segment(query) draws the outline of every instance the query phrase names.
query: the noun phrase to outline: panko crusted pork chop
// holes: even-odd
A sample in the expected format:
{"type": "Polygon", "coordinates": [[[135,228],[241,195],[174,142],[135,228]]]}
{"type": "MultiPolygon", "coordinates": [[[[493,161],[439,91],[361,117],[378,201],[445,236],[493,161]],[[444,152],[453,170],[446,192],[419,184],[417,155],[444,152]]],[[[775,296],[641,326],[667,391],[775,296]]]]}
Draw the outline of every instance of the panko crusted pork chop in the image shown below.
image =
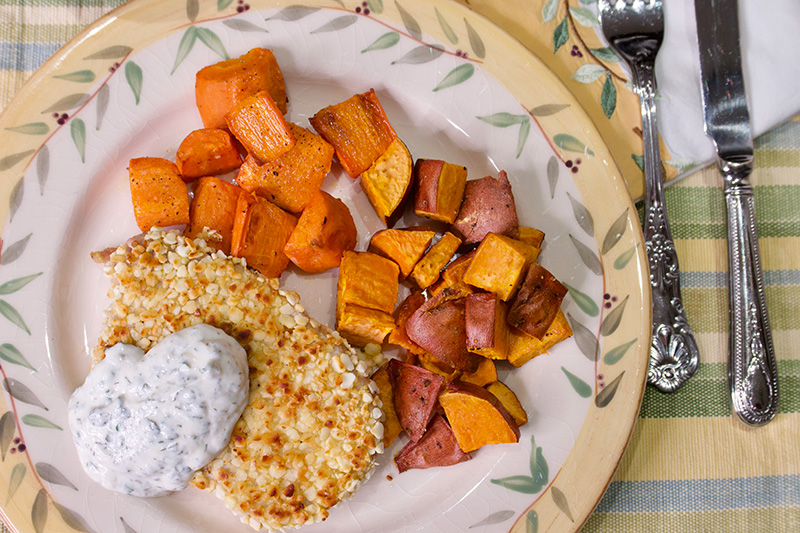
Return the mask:
{"type": "Polygon", "coordinates": [[[250,376],[249,402],[235,426],[228,446],[193,478],[192,485],[215,493],[241,520],[256,529],[277,530],[325,520],[332,506],[351,495],[373,472],[375,454],[382,452],[383,415],[376,385],[368,378],[382,358],[378,349],[367,354],[353,349],[335,332],[306,315],[295,293],[279,290],[277,279],[267,279],[245,267],[244,261],[214,251],[203,238],[189,239],[174,231],[167,232],[154,228],[143,237],[95,259],[105,261],[105,273],[113,280],[108,295],[111,300],[94,354],[96,360],[101,360],[105,349],[119,342],[134,344],[146,350],[172,332],[200,323],[215,325],[238,340],[247,352],[250,376]]]}

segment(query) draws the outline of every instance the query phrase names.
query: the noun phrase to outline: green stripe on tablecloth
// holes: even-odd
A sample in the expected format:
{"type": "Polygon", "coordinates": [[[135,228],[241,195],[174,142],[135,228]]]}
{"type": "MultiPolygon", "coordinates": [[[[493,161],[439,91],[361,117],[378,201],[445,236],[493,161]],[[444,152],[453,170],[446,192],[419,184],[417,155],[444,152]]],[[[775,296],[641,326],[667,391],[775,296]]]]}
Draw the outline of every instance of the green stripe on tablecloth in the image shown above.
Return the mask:
{"type": "MultiPolygon", "coordinates": [[[[727,331],[729,325],[728,309],[729,305],[728,300],[729,296],[727,287],[717,288],[702,288],[682,287],[682,294],[687,314],[691,322],[693,330],[702,333],[727,331]]],[[[765,291],[769,308],[780,308],[781,312],[770,315],[771,329],[776,330],[793,330],[800,329],[800,285],[766,285],[765,291]]]]}
{"type": "Polygon", "coordinates": [[[800,167],[800,152],[794,151],[775,149],[762,149],[755,152],[755,157],[754,162],[756,166],[765,167],[800,167]]]}
{"type": "Polygon", "coordinates": [[[38,24],[18,23],[3,21],[0,24],[0,34],[8,34],[12,28],[19,36],[24,36],[24,41],[28,43],[53,43],[60,46],[82,30],[85,26],[81,24],[38,24]]]}
{"type": "Polygon", "coordinates": [[[800,530],[800,507],[770,507],[719,511],[654,513],[594,513],[582,529],[582,533],[607,532],[613,531],[628,532],[670,531],[713,532],[769,531],[773,533],[795,533],[800,530]]]}
{"type": "MultiPolygon", "coordinates": [[[[711,364],[701,364],[696,375],[675,392],[667,394],[659,392],[651,387],[647,388],[640,412],[640,418],[726,417],[731,414],[727,375],[727,363],[713,363],[711,364]]],[[[781,395],[779,413],[800,413],[800,361],[778,361],[778,372],[781,395]]]]}

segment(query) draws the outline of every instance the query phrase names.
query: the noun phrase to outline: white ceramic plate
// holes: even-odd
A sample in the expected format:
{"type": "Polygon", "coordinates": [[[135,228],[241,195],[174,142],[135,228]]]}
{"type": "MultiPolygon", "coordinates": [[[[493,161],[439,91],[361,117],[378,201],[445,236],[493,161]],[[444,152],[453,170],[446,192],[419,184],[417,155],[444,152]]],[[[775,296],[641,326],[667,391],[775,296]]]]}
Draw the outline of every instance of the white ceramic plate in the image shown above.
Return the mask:
{"type": "MultiPolygon", "coordinates": [[[[481,448],[471,461],[453,467],[398,473],[390,460],[405,441],[396,442],[381,459],[376,473],[354,498],[334,509],[329,520],[306,531],[566,530],[579,528],[598,500],[615,469],[636,416],[644,382],[650,310],[638,220],[613,162],[589,120],[559,81],[517,43],[489,23],[456,4],[408,1],[390,6],[376,0],[345,7],[337,2],[281,7],[274,2],[247,2],[248,10],[236,15],[237,3],[223,2],[200,9],[146,0],[130,3],[98,23],[49,61],[0,118],[9,144],[0,165],[9,208],[0,258],[0,360],[7,394],[0,425],[0,497],[6,517],[18,531],[88,531],[185,532],[248,531],[214,496],[192,489],[164,498],[147,500],[111,493],[92,483],[81,469],[67,425],[66,406],[69,396],[85,377],[106,301],[107,281],[88,253],[121,243],[138,232],[132,212],[126,166],[131,157],[152,156],[171,158],[185,134],[202,126],[193,98],[194,74],[199,68],[258,46],[273,49],[285,75],[290,102],[287,118],[303,126],[318,109],[374,87],[393,125],[415,157],[438,158],[468,166],[471,180],[506,169],[512,182],[521,224],[543,229],[547,236],[540,262],[571,288],[563,306],[576,335],[518,369],[502,366],[500,378],[516,392],[529,415],[519,443],[481,448]]],[[[309,313],[332,325],[337,271],[310,277],[291,270],[284,274],[283,285],[299,292],[309,313]]],[[[336,167],[323,188],[346,202],[357,221],[360,250],[381,225],[357,183],[336,167]]]]}

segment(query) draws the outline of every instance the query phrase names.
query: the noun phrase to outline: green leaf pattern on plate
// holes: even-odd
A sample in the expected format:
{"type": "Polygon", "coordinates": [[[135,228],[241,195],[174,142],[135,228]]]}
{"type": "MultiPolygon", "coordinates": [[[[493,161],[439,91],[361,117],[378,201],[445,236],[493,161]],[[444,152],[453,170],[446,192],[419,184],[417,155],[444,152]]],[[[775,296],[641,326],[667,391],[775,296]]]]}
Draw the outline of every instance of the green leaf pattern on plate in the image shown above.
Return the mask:
{"type": "Polygon", "coordinates": [[[555,29],[553,35],[553,39],[554,53],[556,53],[559,49],[562,46],[566,43],[569,37],[569,29],[567,17],[566,15],[561,22],[555,29]]]}
{"type": "Polygon", "coordinates": [[[6,411],[0,418],[0,455],[2,456],[2,460],[5,460],[6,453],[8,452],[16,431],[16,423],[14,413],[10,411],[6,411]]]}
{"type": "Polygon", "coordinates": [[[7,505],[12,498],[21,484],[24,477],[27,471],[27,468],[24,463],[18,463],[13,467],[9,482],[7,499],[5,500],[7,505]]]}
{"type": "Polygon", "coordinates": [[[128,61],[125,66],[125,77],[134,95],[136,105],[139,105],[143,82],[143,75],[141,67],[136,63],[132,61],[128,61]]]}
{"type": "Polygon", "coordinates": [[[38,492],[31,509],[31,519],[36,533],[41,533],[44,529],[48,515],[48,507],[47,502],[48,500],[46,491],[42,488],[38,492]]]}
{"type": "Polygon", "coordinates": [[[8,131],[29,135],[43,135],[49,132],[50,128],[46,123],[42,122],[35,122],[13,127],[5,128],[7,132],[8,131]]]}
{"type": "Polygon", "coordinates": [[[27,414],[22,417],[22,422],[27,425],[32,427],[52,429],[63,430],[61,427],[50,421],[41,416],[33,414],[27,414]]]}
{"type": "Polygon", "coordinates": [[[459,40],[457,35],[449,24],[439,11],[437,7],[434,7],[437,19],[443,32],[451,44],[457,44],[459,40]]]}
{"type": "Polygon", "coordinates": [[[82,162],[85,162],[86,134],[86,129],[84,121],[78,117],[71,120],[70,127],[70,134],[80,156],[82,162]]]}
{"type": "Polygon", "coordinates": [[[10,245],[4,250],[0,259],[0,265],[4,265],[9,264],[18,259],[22,254],[26,248],[32,234],[29,233],[28,235],[10,245]]]}
{"type": "Polygon", "coordinates": [[[21,402],[41,408],[47,411],[48,409],[39,399],[33,391],[21,382],[11,377],[8,377],[3,380],[3,387],[12,397],[21,402]]]}
{"type": "Polygon", "coordinates": [[[611,118],[616,108],[617,96],[617,91],[610,73],[607,71],[601,94],[601,106],[607,118],[611,118]]]}
{"type": "Polygon", "coordinates": [[[39,184],[40,191],[40,195],[44,195],[45,186],[49,175],[50,167],[49,149],[47,145],[43,145],[36,159],[36,166],[37,180],[39,184]]]}
{"type": "Polygon", "coordinates": [[[313,34],[329,32],[339,31],[348,27],[356,23],[359,17],[356,15],[343,15],[331,20],[311,32],[313,34]]]}
{"type": "Polygon", "coordinates": [[[632,345],[633,345],[637,342],[638,338],[634,338],[634,339],[616,347],[610,350],[604,355],[603,362],[608,365],[614,365],[622,359],[632,345]]]}
{"type": "Polygon", "coordinates": [[[470,24],[465,18],[464,20],[470,45],[474,53],[477,57],[482,59],[485,58],[486,52],[484,43],[480,36],[477,32],[470,24]]]}
{"type": "Polygon", "coordinates": [[[27,360],[24,356],[16,347],[9,343],[0,344],[0,358],[10,363],[22,366],[34,371],[36,370],[27,360]]]}
{"type": "Polygon", "coordinates": [[[390,48],[396,45],[400,40],[400,34],[394,31],[392,31],[383,34],[367,47],[360,52],[363,53],[375,50],[380,50],[390,48]]]}
{"type": "Polygon", "coordinates": [[[525,523],[526,525],[526,533],[538,533],[538,513],[534,510],[530,510],[526,515],[525,523]]]}
{"type": "Polygon", "coordinates": [[[531,448],[529,464],[530,466],[530,475],[518,475],[497,479],[490,479],[491,483],[504,487],[510,490],[526,494],[535,494],[541,491],[547,483],[549,478],[549,467],[543,455],[542,448],[536,446],[535,439],[531,435],[531,448]]]}
{"type": "Polygon", "coordinates": [[[575,522],[569,507],[568,501],[564,493],[559,488],[553,485],[550,492],[554,502],[559,509],[567,516],[571,522],[575,522]]]}
{"type": "Polygon", "coordinates": [[[618,217],[616,221],[610,227],[604,239],[601,251],[603,255],[607,254],[619,241],[626,229],[628,220],[628,209],[624,213],[618,217]]]}
{"type": "Polygon", "coordinates": [[[583,312],[592,317],[597,317],[600,311],[598,304],[589,296],[568,284],[562,282],[564,286],[568,288],[568,294],[583,312]]]}
{"type": "Polygon", "coordinates": [[[434,92],[457,85],[466,81],[474,74],[474,65],[470,63],[467,63],[454,68],[444,78],[433,90],[434,92]]]}
{"type": "Polygon", "coordinates": [[[547,23],[555,18],[558,8],[558,0],[549,0],[543,5],[541,14],[543,23],[547,23]]]}
{"type": "Polygon", "coordinates": [[[4,300],[0,300],[0,314],[24,331],[30,335],[30,331],[22,317],[16,309],[10,304],[4,300]]]}
{"type": "Polygon", "coordinates": [[[564,367],[562,365],[561,370],[566,376],[570,384],[577,394],[583,398],[589,398],[592,394],[593,391],[591,386],[574,374],[570,372],[564,367]]]}

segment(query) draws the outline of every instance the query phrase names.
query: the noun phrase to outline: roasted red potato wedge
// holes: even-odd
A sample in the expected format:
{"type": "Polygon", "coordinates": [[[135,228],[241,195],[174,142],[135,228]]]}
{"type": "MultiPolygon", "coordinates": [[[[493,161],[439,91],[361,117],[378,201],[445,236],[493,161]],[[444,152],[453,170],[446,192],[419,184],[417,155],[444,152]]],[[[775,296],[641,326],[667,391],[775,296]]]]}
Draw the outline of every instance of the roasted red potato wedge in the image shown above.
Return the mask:
{"type": "Polygon", "coordinates": [[[356,95],[343,102],[326,107],[309,119],[312,126],[322,137],[334,147],[338,159],[345,171],[354,179],[371,166],[386,151],[397,136],[388,119],[374,91],[371,88],[368,92],[356,95]]]}
{"type": "Polygon", "coordinates": [[[263,163],[273,160],[285,153],[295,146],[296,139],[292,130],[272,98],[267,91],[261,91],[237,103],[225,117],[230,131],[249,153],[263,163]]]}
{"type": "Polygon", "coordinates": [[[403,213],[403,206],[412,189],[412,180],[413,163],[411,155],[406,146],[399,138],[395,138],[383,154],[366,170],[361,175],[360,184],[376,213],[388,227],[392,227],[403,213]]]}
{"type": "Polygon", "coordinates": [[[206,228],[216,230],[222,237],[221,241],[208,241],[211,245],[229,255],[231,251],[232,234],[236,215],[239,196],[246,193],[240,188],[219,178],[209,176],[198,179],[195,184],[194,196],[190,208],[190,222],[185,231],[186,236],[194,238],[206,228]]]}
{"type": "Polygon", "coordinates": [[[519,429],[513,418],[498,399],[484,388],[468,383],[456,381],[447,386],[446,390],[439,395],[439,401],[452,428],[460,448],[467,453],[486,445],[518,442],[520,434],[519,429]]]}
{"type": "Polygon", "coordinates": [[[471,372],[476,370],[481,357],[468,351],[466,347],[466,334],[465,301],[463,297],[456,299],[448,299],[455,292],[451,287],[443,290],[420,307],[406,322],[406,333],[411,340],[434,357],[458,370],[471,372]]]}
{"type": "Polygon", "coordinates": [[[441,270],[445,267],[460,246],[462,241],[457,237],[448,231],[441,238],[441,239],[431,246],[427,253],[417,263],[414,267],[411,273],[411,279],[416,283],[419,288],[424,289],[430,286],[439,279],[441,270]]]}
{"type": "Polygon", "coordinates": [[[393,392],[391,380],[385,367],[382,367],[374,373],[371,378],[379,388],[379,396],[382,402],[382,409],[384,413],[383,428],[384,426],[384,433],[382,441],[385,447],[390,446],[403,430],[394,407],[393,392]]]}
{"type": "Polygon", "coordinates": [[[308,129],[289,123],[289,128],[297,141],[290,150],[271,161],[260,163],[254,156],[248,156],[236,177],[237,183],[244,189],[268,199],[282,208],[293,213],[300,213],[308,204],[315,193],[319,191],[331,167],[333,152],[332,146],[308,129]]]}
{"type": "Polygon", "coordinates": [[[460,449],[452,430],[443,417],[437,413],[433,418],[427,430],[420,440],[416,442],[410,442],[395,456],[394,461],[400,473],[413,469],[424,469],[433,467],[448,466],[469,460],[471,457],[460,449]]]}
{"type": "Polygon", "coordinates": [[[129,163],[129,178],[134,214],[138,227],[143,231],[149,231],[153,226],[162,227],[190,223],[188,189],[181,178],[177,166],[172,162],[162,158],[144,157],[131,159],[129,163]]]}
{"type": "Polygon", "coordinates": [[[357,242],[357,230],[349,208],[340,200],[319,189],[313,196],[301,215],[285,247],[284,251],[291,261],[305,272],[317,273],[339,266],[344,251],[354,249],[357,242]]]}
{"type": "Polygon", "coordinates": [[[477,293],[466,296],[466,322],[467,350],[491,359],[506,359],[508,355],[508,332],[509,328],[506,321],[506,305],[496,294],[486,293],[477,293]]]}
{"type": "Polygon", "coordinates": [[[184,138],[176,153],[176,163],[184,181],[189,182],[204,176],[213,176],[233,171],[241,166],[242,160],[238,150],[230,134],[226,130],[213,128],[194,130],[184,138]]]}
{"type": "Polygon", "coordinates": [[[529,265],[538,257],[539,249],[520,241],[506,236],[493,233],[489,233],[481,243],[463,276],[463,281],[476,287],[495,293],[504,301],[509,300],[515,293],[523,279],[529,265]]]}
{"type": "Polygon", "coordinates": [[[224,61],[205,67],[196,73],[196,81],[195,90],[196,102],[204,127],[227,129],[225,115],[241,100],[263,90],[267,90],[283,115],[287,110],[287,95],[283,75],[271,50],[259,48],[254,48],[242,56],[224,61]]]}
{"type": "Polygon", "coordinates": [[[414,211],[416,215],[451,224],[455,221],[464,198],[467,175],[467,167],[455,165],[442,160],[418,159],[414,168],[416,188],[415,196],[414,211]]]}
{"type": "Polygon", "coordinates": [[[560,308],[557,315],[545,333],[541,340],[515,328],[509,327],[509,342],[508,361],[517,368],[537,356],[545,353],[549,348],[562,341],[572,336],[573,332],[562,310],[560,308]]]}
{"type": "Polygon", "coordinates": [[[484,388],[497,398],[510,414],[518,426],[524,425],[528,420],[527,415],[518,398],[514,392],[506,385],[500,381],[493,381],[484,388]]]}
{"type": "Polygon", "coordinates": [[[425,432],[437,404],[436,400],[444,384],[444,380],[441,376],[420,367],[392,359],[386,367],[393,386],[393,399],[398,418],[407,435],[412,442],[416,442],[420,440],[425,432]]]}
{"type": "Polygon", "coordinates": [[[462,237],[466,245],[481,242],[487,234],[492,233],[503,234],[515,237],[518,231],[518,219],[513,194],[505,171],[500,171],[497,179],[490,176],[477,180],[471,180],[466,183],[463,203],[453,227],[462,237]]]}
{"type": "Polygon", "coordinates": [[[249,267],[254,268],[267,278],[278,278],[288,265],[289,260],[284,252],[284,248],[297,222],[296,218],[265,199],[246,193],[239,196],[236,216],[232,233],[231,255],[245,258],[249,267]]]}
{"type": "Polygon", "coordinates": [[[396,263],[379,255],[367,252],[344,251],[340,265],[337,288],[337,307],[346,304],[353,304],[370,309],[374,309],[389,313],[393,312],[396,304],[399,290],[399,268],[396,263]]]}
{"type": "Polygon", "coordinates": [[[507,319],[509,324],[541,340],[559,311],[563,298],[567,292],[567,288],[563,285],[547,270],[536,263],[532,263],[529,268],[524,280],[509,310],[507,319]]]}
{"type": "Polygon", "coordinates": [[[425,228],[409,228],[407,229],[387,229],[376,232],[370,240],[369,251],[385,256],[398,264],[402,278],[406,278],[423,255],[435,236],[435,231],[425,228]]]}

